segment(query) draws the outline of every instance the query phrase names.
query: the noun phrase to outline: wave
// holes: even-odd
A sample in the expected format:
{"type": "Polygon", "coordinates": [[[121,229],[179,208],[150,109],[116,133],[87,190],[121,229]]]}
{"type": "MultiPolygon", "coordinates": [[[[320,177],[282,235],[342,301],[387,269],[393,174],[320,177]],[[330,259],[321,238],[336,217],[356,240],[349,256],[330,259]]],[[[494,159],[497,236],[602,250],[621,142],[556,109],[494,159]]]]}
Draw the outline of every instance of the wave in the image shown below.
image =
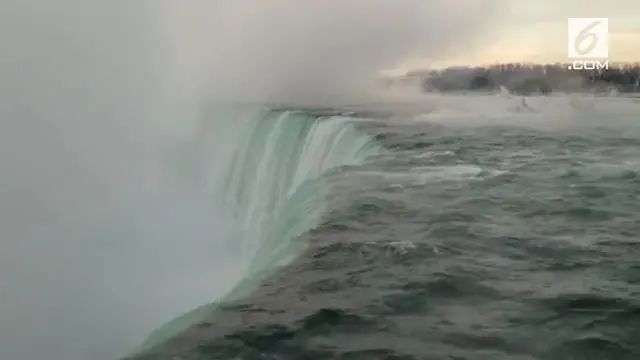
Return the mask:
{"type": "MultiPolygon", "coordinates": [[[[193,184],[203,187],[213,207],[224,209],[235,229],[234,243],[247,265],[243,278],[220,302],[235,300],[248,295],[260,281],[281,267],[287,265],[304,250],[307,242],[303,235],[309,230],[319,225],[326,208],[325,195],[329,188],[326,177],[329,172],[339,173],[342,166],[358,164],[381,151],[371,137],[359,131],[350,117],[338,116],[324,116],[299,110],[278,110],[245,106],[215,108],[206,115],[207,120],[201,123],[197,130],[196,140],[172,156],[172,164],[193,184]]],[[[214,302],[190,311],[155,330],[135,353],[143,352],[167,340],[211,316],[219,302],[214,302]]]]}

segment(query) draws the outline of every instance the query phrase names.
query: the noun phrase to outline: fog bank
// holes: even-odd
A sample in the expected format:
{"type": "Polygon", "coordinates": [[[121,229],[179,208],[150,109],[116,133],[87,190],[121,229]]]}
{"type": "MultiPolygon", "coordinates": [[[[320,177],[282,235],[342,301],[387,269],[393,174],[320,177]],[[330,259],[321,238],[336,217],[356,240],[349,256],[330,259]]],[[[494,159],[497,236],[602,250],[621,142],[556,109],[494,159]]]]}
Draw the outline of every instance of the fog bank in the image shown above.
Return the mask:
{"type": "Polygon", "coordinates": [[[194,127],[200,97],[272,99],[350,91],[362,88],[374,73],[415,54],[437,55],[467,47],[487,24],[491,1],[280,0],[276,1],[170,1],[0,0],[0,240],[0,358],[14,360],[113,360],[139,343],[153,328],[179,314],[222,295],[240,277],[243,264],[229,254],[233,247],[223,209],[212,208],[202,194],[180,182],[174,169],[167,167],[167,157],[194,127]]]}

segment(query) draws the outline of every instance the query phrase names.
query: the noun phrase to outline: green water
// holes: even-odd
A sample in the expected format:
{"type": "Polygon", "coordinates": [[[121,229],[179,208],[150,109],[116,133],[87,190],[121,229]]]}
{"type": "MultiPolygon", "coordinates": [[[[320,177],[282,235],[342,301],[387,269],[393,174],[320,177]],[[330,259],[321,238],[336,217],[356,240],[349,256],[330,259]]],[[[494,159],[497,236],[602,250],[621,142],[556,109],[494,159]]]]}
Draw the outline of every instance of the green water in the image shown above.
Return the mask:
{"type": "Polygon", "coordinates": [[[381,151],[368,136],[358,131],[348,118],[310,116],[300,111],[272,111],[268,109],[228,109],[211,113],[199,130],[197,143],[193,147],[199,161],[199,180],[205,183],[213,206],[223,208],[226,213],[233,214],[233,219],[241,230],[241,238],[233,240],[242,242],[243,255],[250,264],[242,281],[220,300],[187,312],[156,330],[135,352],[142,352],[213,316],[220,302],[232,301],[246,296],[265,278],[281,267],[291,262],[306,246],[305,232],[317,226],[326,207],[325,198],[328,187],[321,176],[328,171],[338,169],[342,166],[358,164],[381,151]]]}

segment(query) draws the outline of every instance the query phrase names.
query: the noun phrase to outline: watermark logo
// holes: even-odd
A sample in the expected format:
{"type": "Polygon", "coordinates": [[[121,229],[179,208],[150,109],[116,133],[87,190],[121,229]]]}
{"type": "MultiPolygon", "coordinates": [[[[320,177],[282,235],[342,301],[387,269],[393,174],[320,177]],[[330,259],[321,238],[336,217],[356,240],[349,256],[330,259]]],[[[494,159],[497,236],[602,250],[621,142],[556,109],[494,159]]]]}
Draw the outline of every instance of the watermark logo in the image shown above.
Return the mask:
{"type": "Polygon", "coordinates": [[[608,54],[609,37],[608,30],[608,18],[568,18],[568,58],[575,59],[568,68],[578,70],[593,70],[608,69],[608,60],[594,60],[597,59],[608,59],[608,54]]]}

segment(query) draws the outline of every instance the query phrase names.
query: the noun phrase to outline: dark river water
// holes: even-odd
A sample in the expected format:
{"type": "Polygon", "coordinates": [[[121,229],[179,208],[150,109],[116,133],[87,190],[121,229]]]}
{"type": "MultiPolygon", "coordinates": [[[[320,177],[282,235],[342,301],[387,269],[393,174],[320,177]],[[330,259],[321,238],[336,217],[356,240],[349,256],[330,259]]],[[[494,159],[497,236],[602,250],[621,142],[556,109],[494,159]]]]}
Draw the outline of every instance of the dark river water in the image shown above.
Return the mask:
{"type": "Polygon", "coordinates": [[[500,101],[492,97],[469,99],[459,97],[425,112],[398,111],[398,107],[352,114],[357,129],[370,136],[382,151],[358,164],[345,166],[324,176],[330,190],[325,199],[328,206],[318,225],[304,232],[309,245],[293,261],[264,280],[247,297],[221,304],[216,313],[182,334],[134,358],[140,360],[211,360],[216,359],[261,360],[333,359],[350,360],[571,360],[640,359],[640,149],[639,103],[622,99],[583,100],[566,98],[530,99],[525,110],[518,99],[500,101]]]}

